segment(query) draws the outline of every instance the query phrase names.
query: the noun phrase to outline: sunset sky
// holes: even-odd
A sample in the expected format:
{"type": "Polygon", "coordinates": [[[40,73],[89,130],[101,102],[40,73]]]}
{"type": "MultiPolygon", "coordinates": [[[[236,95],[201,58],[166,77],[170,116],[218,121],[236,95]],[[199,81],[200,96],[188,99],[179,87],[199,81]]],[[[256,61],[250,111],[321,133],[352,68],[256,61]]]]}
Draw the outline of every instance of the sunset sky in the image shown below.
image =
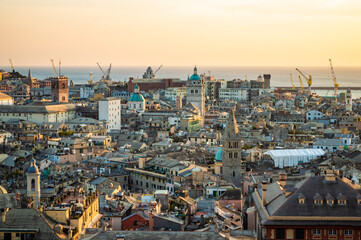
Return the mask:
{"type": "Polygon", "coordinates": [[[49,58],[61,59],[63,65],[89,66],[97,63],[112,63],[116,66],[166,65],[171,66],[199,65],[208,66],[328,66],[328,58],[332,58],[339,66],[361,66],[361,1],[357,0],[203,0],[74,0],[2,0],[0,4],[1,10],[0,18],[1,38],[0,68],[9,65],[9,57],[18,66],[45,66],[50,64],[49,58]]]}

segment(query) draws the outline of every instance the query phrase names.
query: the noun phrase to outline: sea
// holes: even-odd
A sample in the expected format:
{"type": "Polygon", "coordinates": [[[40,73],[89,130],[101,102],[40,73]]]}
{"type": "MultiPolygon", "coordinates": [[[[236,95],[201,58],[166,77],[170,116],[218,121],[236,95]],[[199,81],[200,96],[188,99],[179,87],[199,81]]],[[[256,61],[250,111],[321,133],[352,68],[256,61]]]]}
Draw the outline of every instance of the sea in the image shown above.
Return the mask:
{"type": "MultiPolygon", "coordinates": [[[[246,74],[249,81],[255,79],[260,75],[267,74],[271,74],[271,87],[291,87],[290,73],[292,73],[294,83],[296,87],[300,86],[298,77],[298,73],[295,69],[296,67],[240,67],[198,66],[198,74],[204,73],[208,75],[212,75],[217,79],[224,79],[228,80],[239,79],[245,79],[246,74]]],[[[69,80],[73,80],[74,84],[85,84],[90,78],[90,73],[92,73],[94,82],[100,80],[102,73],[98,66],[93,66],[83,67],[61,66],[61,74],[69,77],[69,80]]],[[[340,67],[334,66],[337,80],[341,87],[361,87],[361,67],[340,67]]],[[[333,87],[333,81],[331,71],[329,66],[325,67],[298,67],[306,76],[312,75],[313,83],[313,87],[333,87]]],[[[111,71],[111,78],[115,81],[128,81],[130,77],[137,78],[141,78],[148,66],[133,66],[129,67],[121,66],[112,66],[111,71]]],[[[189,75],[193,75],[193,66],[168,66],[164,65],[159,70],[155,76],[159,78],[179,78],[185,81],[189,75]]],[[[34,78],[43,79],[53,75],[53,70],[51,66],[41,67],[26,67],[16,67],[15,70],[27,76],[29,68],[34,78]]],[[[320,96],[333,96],[333,90],[315,90],[320,96]]],[[[353,98],[361,98],[361,90],[353,90],[353,98]]],[[[154,72],[160,66],[151,66],[154,72]]],[[[103,70],[107,70],[108,66],[103,65],[103,70]]],[[[303,78],[304,87],[308,86],[303,78]]],[[[10,69],[5,68],[4,70],[10,71],[10,69]]],[[[345,91],[339,90],[340,93],[345,91]]]]}

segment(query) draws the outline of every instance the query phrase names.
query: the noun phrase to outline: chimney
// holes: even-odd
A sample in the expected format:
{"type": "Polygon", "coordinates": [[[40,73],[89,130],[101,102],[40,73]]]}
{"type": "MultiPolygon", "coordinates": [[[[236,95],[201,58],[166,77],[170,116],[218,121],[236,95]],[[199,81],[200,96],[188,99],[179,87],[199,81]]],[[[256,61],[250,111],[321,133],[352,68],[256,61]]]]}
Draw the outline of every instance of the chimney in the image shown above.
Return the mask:
{"type": "Polygon", "coordinates": [[[140,157],[138,161],[138,165],[139,169],[143,169],[145,164],[145,159],[146,161],[145,157],[140,157]]]}
{"type": "Polygon", "coordinates": [[[108,224],[106,223],[104,223],[102,229],[104,232],[107,231],[108,224]]]}
{"type": "Polygon", "coordinates": [[[176,110],[179,111],[182,109],[182,96],[177,96],[176,99],[176,110]]]}
{"type": "Polygon", "coordinates": [[[266,198],[266,194],[268,187],[268,182],[266,181],[262,181],[262,198],[263,206],[266,206],[267,202],[266,198]]]}
{"type": "Polygon", "coordinates": [[[152,210],[149,211],[149,217],[148,215],[149,219],[149,231],[153,231],[154,229],[154,215],[152,210]]]}
{"type": "Polygon", "coordinates": [[[326,170],[325,181],[328,182],[334,182],[336,181],[336,177],[335,172],[336,171],[328,169],[326,170]]]}
{"type": "Polygon", "coordinates": [[[73,229],[72,231],[71,226],[69,230],[68,229],[68,234],[67,239],[70,240],[72,239],[72,235],[73,229]]]}
{"type": "Polygon", "coordinates": [[[5,211],[2,213],[2,221],[5,225],[6,222],[6,218],[7,210],[3,210],[5,211]]]}
{"type": "Polygon", "coordinates": [[[280,173],[279,178],[280,184],[283,188],[286,184],[287,180],[287,174],[285,172],[281,172],[283,173],[280,173]]]}

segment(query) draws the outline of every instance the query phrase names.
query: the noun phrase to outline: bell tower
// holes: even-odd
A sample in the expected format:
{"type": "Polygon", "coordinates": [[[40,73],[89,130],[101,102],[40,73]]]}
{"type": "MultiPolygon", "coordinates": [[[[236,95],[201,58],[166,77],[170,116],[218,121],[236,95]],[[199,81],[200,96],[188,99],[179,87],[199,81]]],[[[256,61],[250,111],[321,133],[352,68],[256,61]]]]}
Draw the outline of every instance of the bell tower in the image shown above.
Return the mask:
{"type": "Polygon", "coordinates": [[[205,111],[205,96],[204,79],[199,76],[197,72],[197,68],[195,65],[193,74],[187,81],[187,102],[191,103],[199,109],[199,113],[203,119],[202,118],[201,126],[203,127],[204,123],[205,111]]]}
{"type": "Polygon", "coordinates": [[[40,173],[36,164],[35,158],[31,160],[31,165],[28,169],[27,174],[27,195],[28,197],[32,197],[33,201],[33,208],[39,208],[40,200],[40,173]]]}
{"type": "Polygon", "coordinates": [[[225,131],[223,135],[223,141],[222,146],[223,150],[222,157],[223,158],[222,165],[222,177],[229,182],[233,183],[235,186],[240,187],[242,178],[243,168],[244,163],[242,161],[241,150],[242,152],[242,146],[241,137],[238,128],[234,112],[233,110],[229,117],[225,131]]]}
{"type": "Polygon", "coordinates": [[[346,93],[346,99],[345,110],[348,112],[352,112],[352,94],[350,89],[348,89],[346,93]]]}
{"type": "Polygon", "coordinates": [[[64,76],[57,76],[59,77],[54,77],[50,79],[51,81],[51,94],[53,102],[60,103],[66,103],[68,102],[69,92],[68,81],[68,77],[64,76]]]}

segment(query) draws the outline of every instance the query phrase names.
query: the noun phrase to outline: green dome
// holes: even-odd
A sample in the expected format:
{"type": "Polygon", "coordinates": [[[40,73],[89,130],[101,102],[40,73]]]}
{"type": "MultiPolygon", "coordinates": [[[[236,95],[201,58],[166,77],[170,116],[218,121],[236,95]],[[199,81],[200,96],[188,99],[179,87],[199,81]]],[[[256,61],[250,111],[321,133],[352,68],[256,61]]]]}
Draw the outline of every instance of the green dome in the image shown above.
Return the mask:
{"type": "Polygon", "coordinates": [[[218,150],[215,156],[215,161],[218,162],[222,162],[223,160],[223,149],[221,148],[222,149],[218,150]]]}
{"type": "Polygon", "coordinates": [[[144,101],[144,97],[139,93],[132,93],[134,94],[130,97],[129,101],[136,102],[142,102],[144,101]]]}
{"type": "Polygon", "coordinates": [[[194,69],[194,73],[193,74],[189,79],[190,80],[201,80],[200,76],[197,74],[197,68],[195,65],[194,69]]]}
{"type": "Polygon", "coordinates": [[[189,80],[201,80],[200,76],[197,74],[193,74],[190,78],[189,80]]]}

